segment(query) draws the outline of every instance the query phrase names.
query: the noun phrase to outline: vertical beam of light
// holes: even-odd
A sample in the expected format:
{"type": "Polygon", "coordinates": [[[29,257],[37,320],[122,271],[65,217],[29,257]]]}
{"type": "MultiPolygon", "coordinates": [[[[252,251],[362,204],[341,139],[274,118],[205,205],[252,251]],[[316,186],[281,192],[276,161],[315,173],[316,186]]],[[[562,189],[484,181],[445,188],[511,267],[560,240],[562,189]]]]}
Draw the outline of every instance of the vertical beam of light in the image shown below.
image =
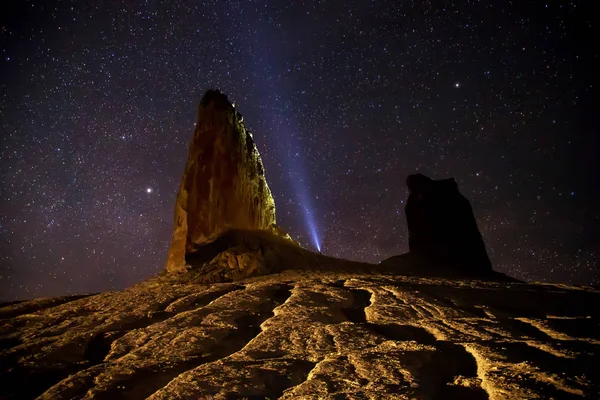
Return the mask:
{"type": "MultiPolygon", "coordinates": [[[[272,116],[273,130],[279,134],[279,139],[280,149],[287,166],[288,176],[295,195],[300,203],[305,223],[315,248],[320,252],[321,250],[321,242],[316,225],[312,198],[310,194],[306,177],[306,170],[303,160],[304,150],[297,139],[291,118],[282,114],[272,116]]],[[[274,112],[280,111],[273,109],[274,112]]]]}
{"type": "Polygon", "coordinates": [[[290,102],[294,92],[292,79],[287,79],[289,70],[288,62],[281,50],[288,46],[280,26],[266,16],[263,9],[252,6],[251,2],[243,2],[230,8],[227,15],[234,26],[243,27],[251,35],[241,35],[237,37],[237,45],[245,46],[251,57],[244,61],[245,76],[249,78],[252,87],[257,89],[261,102],[261,107],[264,111],[263,120],[268,122],[273,133],[271,141],[285,165],[293,192],[302,210],[303,218],[314,247],[321,252],[321,241],[315,219],[315,212],[306,173],[305,153],[298,138],[299,129],[292,116],[297,114],[298,107],[290,102]]]}

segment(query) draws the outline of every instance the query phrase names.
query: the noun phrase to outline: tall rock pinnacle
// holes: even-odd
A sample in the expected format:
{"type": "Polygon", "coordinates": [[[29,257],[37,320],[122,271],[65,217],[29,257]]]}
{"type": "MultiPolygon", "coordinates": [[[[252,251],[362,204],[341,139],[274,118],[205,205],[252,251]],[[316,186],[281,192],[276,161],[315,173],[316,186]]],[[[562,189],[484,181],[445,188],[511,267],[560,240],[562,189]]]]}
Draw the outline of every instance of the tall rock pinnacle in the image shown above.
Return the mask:
{"type": "Polygon", "coordinates": [[[174,222],[174,231],[168,257],[166,269],[171,272],[186,270],[186,256],[197,246],[211,242],[230,229],[268,230],[278,232],[275,223],[275,204],[265,178],[263,164],[251,134],[246,129],[239,114],[223,93],[209,89],[200,102],[194,135],[189,148],[188,158],[175,203],[174,222]]]}

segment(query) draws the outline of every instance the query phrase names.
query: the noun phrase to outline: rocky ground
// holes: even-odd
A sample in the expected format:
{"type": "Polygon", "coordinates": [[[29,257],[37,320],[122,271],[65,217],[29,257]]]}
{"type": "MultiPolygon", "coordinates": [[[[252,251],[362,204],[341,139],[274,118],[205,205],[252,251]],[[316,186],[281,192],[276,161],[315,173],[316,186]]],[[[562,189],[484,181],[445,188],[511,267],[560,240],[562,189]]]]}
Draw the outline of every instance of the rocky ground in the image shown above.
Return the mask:
{"type": "Polygon", "coordinates": [[[600,398],[600,361],[599,291],[593,288],[550,285],[398,276],[365,273],[288,271],[229,283],[204,284],[191,282],[183,276],[162,275],[123,291],[84,296],[34,300],[0,306],[0,377],[0,398],[84,399],[266,399],[563,399],[600,398]]]}

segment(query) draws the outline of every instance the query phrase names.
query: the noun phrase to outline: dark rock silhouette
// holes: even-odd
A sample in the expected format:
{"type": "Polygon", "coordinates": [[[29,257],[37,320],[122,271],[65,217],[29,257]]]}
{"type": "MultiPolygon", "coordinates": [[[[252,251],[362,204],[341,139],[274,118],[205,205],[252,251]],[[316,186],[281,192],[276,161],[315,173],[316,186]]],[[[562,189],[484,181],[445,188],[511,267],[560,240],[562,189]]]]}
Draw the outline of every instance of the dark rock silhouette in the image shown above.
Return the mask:
{"type": "Polygon", "coordinates": [[[479,272],[492,271],[491,263],[488,256],[469,201],[459,191],[456,181],[452,178],[440,180],[433,180],[421,174],[415,174],[407,177],[407,185],[410,191],[405,210],[409,234],[409,246],[410,252],[431,263],[448,265],[461,270],[479,272]]]}

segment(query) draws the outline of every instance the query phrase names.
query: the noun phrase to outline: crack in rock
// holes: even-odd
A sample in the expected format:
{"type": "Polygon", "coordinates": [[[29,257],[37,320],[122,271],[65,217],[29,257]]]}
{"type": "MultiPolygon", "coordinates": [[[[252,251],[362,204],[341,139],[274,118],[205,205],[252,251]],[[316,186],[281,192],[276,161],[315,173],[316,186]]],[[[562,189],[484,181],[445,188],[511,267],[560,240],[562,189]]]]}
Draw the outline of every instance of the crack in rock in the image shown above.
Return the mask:
{"type": "Polygon", "coordinates": [[[349,321],[355,323],[367,323],[367,318],[365,309],[370,306],[371,302],[371,292],[363,289],[350,289],[352,297],[352,303],[350,307],[341,308],[341,311],[347,319],[349,321]]]}

